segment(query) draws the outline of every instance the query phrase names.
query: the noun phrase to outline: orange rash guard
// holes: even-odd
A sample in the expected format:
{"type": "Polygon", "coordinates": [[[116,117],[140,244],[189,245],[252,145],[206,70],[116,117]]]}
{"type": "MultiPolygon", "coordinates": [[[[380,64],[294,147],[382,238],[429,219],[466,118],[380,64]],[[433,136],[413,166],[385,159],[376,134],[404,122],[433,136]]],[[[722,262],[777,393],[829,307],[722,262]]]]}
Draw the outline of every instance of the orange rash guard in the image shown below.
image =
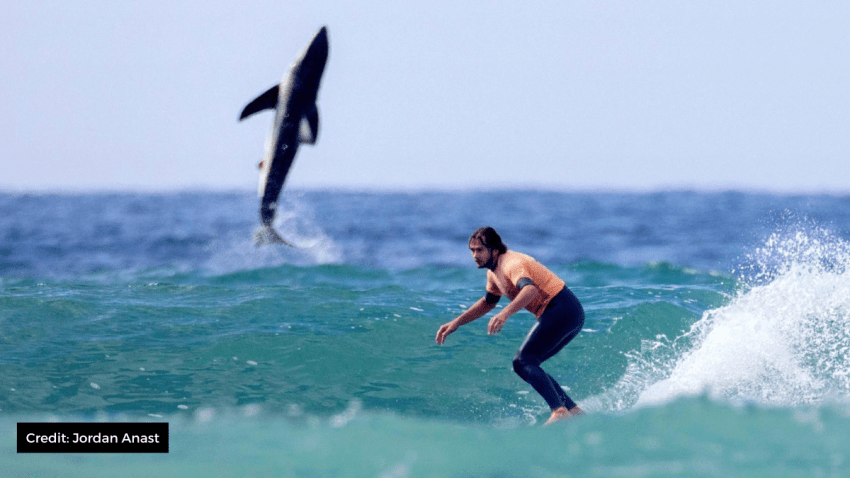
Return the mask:
{"type": "Polygon", "coordinates": [[[540,292],[525,308],[539,319],[551,299],[565,287],[565,282],[530,256],[519,252],[508,250],[498,258],[498,262],[493,272],[488,269],[486,291],[497,296],[506,296],[513,301],[520,291],[516,284],[523,278],[531,279],[540,292]]]}

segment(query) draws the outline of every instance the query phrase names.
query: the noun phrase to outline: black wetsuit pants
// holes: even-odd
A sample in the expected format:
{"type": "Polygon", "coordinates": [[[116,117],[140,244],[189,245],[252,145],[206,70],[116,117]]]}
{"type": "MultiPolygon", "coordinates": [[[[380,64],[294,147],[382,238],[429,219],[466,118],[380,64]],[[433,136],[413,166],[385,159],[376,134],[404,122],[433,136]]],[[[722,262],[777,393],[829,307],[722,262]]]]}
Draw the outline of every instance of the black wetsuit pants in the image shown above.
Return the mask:
{"type": "Polygon", "coordinates": [[[513,369],[519,376],[533,387],[546,401],[550,408],[554,410],[563,406],[570,410],[577,405],[564,391],[554,378],[542,370],[541,363],[553,356],[572,340],[581,331],[584,321],[584,312],[578,298],[565,286],[550,302],[542,315],[529,332],[513,361],[513,369]]]}

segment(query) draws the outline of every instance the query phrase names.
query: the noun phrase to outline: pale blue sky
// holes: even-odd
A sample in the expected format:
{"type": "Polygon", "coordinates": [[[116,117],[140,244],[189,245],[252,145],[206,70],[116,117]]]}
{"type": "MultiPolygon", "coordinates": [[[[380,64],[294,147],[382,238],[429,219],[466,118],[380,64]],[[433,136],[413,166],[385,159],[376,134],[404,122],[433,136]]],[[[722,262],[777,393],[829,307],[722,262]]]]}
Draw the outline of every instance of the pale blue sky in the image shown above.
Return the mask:
{"type": "Polygon", "coordinates": [[[437,188],[541,187],[558,190],[679,188],[849,192],[850,180],[850,1],[748,1],[420,2],[244,1],[56,1],[8,2],[0,19],[0,152],[2,159],[0,190],[256,189],[257,167],[273,117],[271,111],[237,122],[242,106],[277,82],[320,26],[329,26],[330,54],[318,101],[321,123],[318,144],[301,148],[287,183],[289,189],[324,187],[406,189],[437,188]]]}

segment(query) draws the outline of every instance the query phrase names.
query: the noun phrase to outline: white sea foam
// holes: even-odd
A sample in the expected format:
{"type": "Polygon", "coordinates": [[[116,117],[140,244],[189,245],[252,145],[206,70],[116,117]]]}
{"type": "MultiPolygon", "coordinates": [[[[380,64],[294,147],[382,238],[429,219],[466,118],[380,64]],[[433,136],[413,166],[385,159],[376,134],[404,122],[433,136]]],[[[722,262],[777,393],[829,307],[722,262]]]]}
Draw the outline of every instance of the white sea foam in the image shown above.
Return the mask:
{"type": "Polygon", "coordinates": [[[276,226],[283,235],[285,239],[291,242],[305,255],[310,258],[313,264],[321,264],[336,263],[342,260],[340,249],[334,242],[320,227],[313,210],[303,201],[296,196],[282,195],[280,205],[277,211],[276,226]]]}
{"type": "Polygon", "coordinates": [[[240,270],[279,266],[284,264],[307,265],[329,264],[342,262],[341,248],[321,228],[311,208],[297,197],[283,194],[277,212],[274,227],[280,235],[295,247],[274,244],[258,246],[253,242],[252,231],[245,231],[238,236],[232,234],[222,240],[210,246],[211,256],[204,268],[216,274],[221,274],[240,270]]]}
{"type": "Polygon", "coordinates": [[[741,287],[736,296],[725,306],[705,312],[687,333],[671,341],[664,337],[644,341],[640,350],[629,352],[629,366],[625,376],[605,400],[614,403],[613,409],[666,403],[681,396],[706,394],[713,399],[738,403],[755,403],[766,406],[792,406],[850,399],[850,267],[850,245],[821,228],[802,223],[795,229],[778,232],[772,235],[751,255],[741,273],[741,287]]]}

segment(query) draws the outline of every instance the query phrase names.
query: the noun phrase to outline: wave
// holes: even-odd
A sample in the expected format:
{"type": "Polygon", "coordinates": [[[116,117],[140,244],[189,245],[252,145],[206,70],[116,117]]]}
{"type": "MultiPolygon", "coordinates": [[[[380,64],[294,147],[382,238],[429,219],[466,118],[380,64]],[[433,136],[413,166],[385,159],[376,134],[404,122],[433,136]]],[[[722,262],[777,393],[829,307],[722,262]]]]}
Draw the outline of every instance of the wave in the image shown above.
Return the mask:
{"type": "MultiPolygon", "coordinates": [[[[365,410],[355,401],[339,413],[326,417],[312,416],[292,407],[285,416],[268,414],[256,405],[229,409],[204,408],[188,416],[155,416],[147,419],[169,423],[169,452],[166,456],[138,453],[43,454],[9,453],[3,469],[10,476],[264,476],[272,473],[287,476],[372,477],[382,478],[435,477],[606,476],[848,476],[847,441],[850,437],[850,416],[839,406],[803,411],[755,407],[736,408],[702,399],[680,399],[661,407],[639,409],[625,416],[589,415],[544,427],[461,424],[365,410]]],[[[0,447],[11,451],[15,445],[14,420],[0,421],[0,447]]],[[[49,416],[15,416],[18,422],[53,421],[49,416]]],[[[124,421],[119,417],[98,417],[114,423],[124,421]]]]}
{"type": "MultiPolygon", "coordinates": [[[[485,321],[468,325],[443,348],[433,345],[435,329],[481,296],[484,279],[476,268],[433,265],[398,270],[341,264],[292,265],[288,259],[266,266],[230,259],[224,247],[216,265],[220,272],[129,271],[118,280],[7,281],[3,303],[12,313],[4,321],[11,348],[2,378],[20,392],[0,406],[8,411],[49,410],[72,412],[164,413],[181,404],[189,410],[232,403],[255,403],[279,412],[294,404],[316,414],[335,412],[357,399],[369,410],[386,410],[411,415],[483,423],[532,423],[545,412],[543,402],[510,370],[510,359],[531,324],[526,313],[511,319],[500,336],[487,336],[485,321]],[[44,380],[34,384],[29,378],[35,368],[44,380]]],[[[848,304],[848,245],[823,229],[791,229],[769,236],[737,278],[664,262],[625,266],[590,261],[552,267],[569,284],[585,306],[588,318],[581,336],[545,365],[583,407],[593,412],[613,413],[702,393],[726,402],[789,406],[843,400],[850,394],[848,304]]],[[[254,250],[246,236],[239,247],[254,250]]]]}
{"type": "Polygon", "coordinates": [[[595,398],[600,402],[610,404],[613,409],[662,404],[683,396],[705,394],[714,399],[740,404],[753,403],[769,406],[791,407],[850,400],[850,244],[822,228],[804,223],[795,227],[784,228],[771,235],[749,257],[749,262],[740,268],[738,291],[726,305],[705,311],[687,332],[669,341],[663,336],[643,340],[640,348],[626,354],[629,360],[628,370],[615,387],[595,398]]]}

